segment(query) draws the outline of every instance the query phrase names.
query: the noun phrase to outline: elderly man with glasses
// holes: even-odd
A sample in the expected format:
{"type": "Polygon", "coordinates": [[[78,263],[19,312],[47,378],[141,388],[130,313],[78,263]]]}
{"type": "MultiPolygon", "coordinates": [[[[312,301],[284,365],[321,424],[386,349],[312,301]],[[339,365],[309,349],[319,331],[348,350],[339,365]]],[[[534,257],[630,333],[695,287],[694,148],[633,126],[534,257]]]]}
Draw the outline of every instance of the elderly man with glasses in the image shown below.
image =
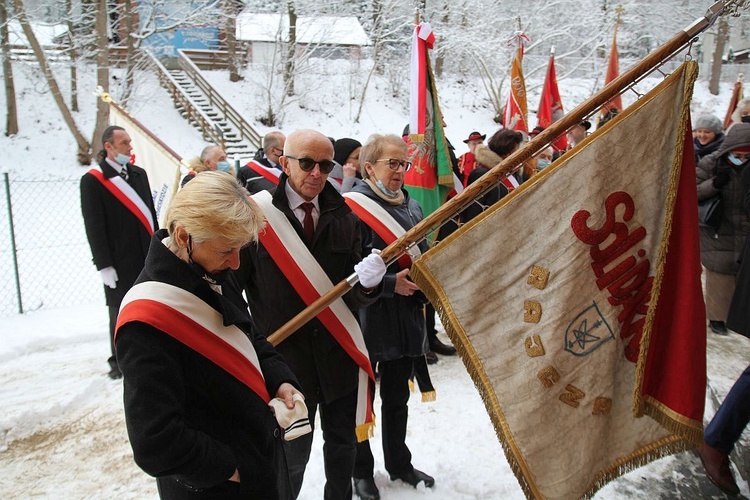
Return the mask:
{"type": "MultiPolygon", "coordinates": [[[[374,378],[362,334],[353,311],[368,305],[378,298],[385,269],[383,259],[374,253],[361,260],[362,249],[360,221],[327,178],[333,167],[334,148],[327,136],[312,130],[298,130],[288,136],[280,162],[283,170],[274,194],[263,191],[252,197],[261,208],[268,223],[258,245],[251,245],[241,251],[241,263],[236,275],[245,289],[252,317],[264,335],[270,335],[336,284],[356,273],[359,282],[344,296],[277,346],[301,384],[312,424],[318,409],[325,443],[323,454],[326,474],[325,499],[352,498],[351,482],[357,438],[364,439],[372,430],[372,412],[369,387],[374,378]]],[[[288,443],[287,456],[295,497],[299,492],[312,445],[312,433],[288,443]]]]}

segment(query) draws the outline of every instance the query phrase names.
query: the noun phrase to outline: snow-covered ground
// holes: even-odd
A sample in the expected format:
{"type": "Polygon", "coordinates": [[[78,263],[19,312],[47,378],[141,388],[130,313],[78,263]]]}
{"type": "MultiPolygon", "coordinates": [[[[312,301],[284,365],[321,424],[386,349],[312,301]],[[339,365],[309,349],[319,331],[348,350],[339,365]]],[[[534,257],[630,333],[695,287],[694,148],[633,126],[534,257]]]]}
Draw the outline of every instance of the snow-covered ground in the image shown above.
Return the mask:
{"type": "MultiPolygon", "coordinates": [[[[102,299],[63,309],[44,309],[23,315],[6,315],[0,322],[0,494],[4,498],[104,498],[155,498],[155,482],[134,465],[123,421],[121,381],[110,381],[105,374],[108,351],[106,310],[102,299]]],[[[413,489],[403,484],[390,482],[383,468],[379,430],[372,443],[376,462],[376,480],[383,498],[397,499],[427,496],[437,499],[523,498],[475,389],[459,358],[449,356],[430,369],[439,395],[435,403],[421,403],[418,395],[410,400],[409,441],[415,466],[435,476],[435,489],[413,489]]],[[[13,180],[58,180],[79,178],[84,169],[74,163],[74,142],[35,67],[28,63],[14,63],[21,132],[13,138],[0,137],[0,171],[9,173],[13,180]]],[[[405,98],[392,99],[388,81],[375,82],[369,91],[361,123],[352,123],[358,104],[336,93],[343,83],[331,77],[330,84],[288,108],[281,129],[288,132],[298,128],[316,128],[333,137],[355,137],[363,142],[370,133],[399,133],[408,119],[405,98]]],[[[136,96],[129,108],[131,113],[182,156],[194,156],[205,144],[198,133],[181,118],[153,78],[142,75],[136,96]]],[[[449,138],[460,154],[466,151],[462,141],[474,129],[491,135],[498,127],[492,120],[493,112],[484,102],[479,87],[447,79],[437,83],[449,138]]],[[[678,458],[668,457],[633,472],[602,490],[597,498],[652,497],[654,492],[639,486],[672,476],[678,458]]],[[[230,84],[225,74],[217,72],[207,76],[251,123],[263,105],[255,97],[251,77],[240,84],[230,84]]],[[[748,350],[709,359],[709,369],[726,391],[745,366],[748,350]]],[[[722,83],[720,96],[711,96],[703,79],[696,84],[693,113],[713,112],[723,118],[732,84],[722,83]]],[[[321,498],[323,479],[321,438],[318,433],[300,498],[321,498]]],[[[75,117],[85,135],[94,129],[93,71],[81,71],[81,110],[75,117]]],[[[593,80],[560,80],[562,98],[567,110],[580,103],[593,91],[593,80]]],[[[40,243],[54,242],[60,228],[41,219],[37,224],[40,243]]],[[[51,189],[35,209],[42,214],[57,210],[58,198],[51,189]]],[[[94,268],[69,277],[73,280],[89,280],[92,287],[100,287],[94,268]]],[[[529,93],[529,107],[536,108],[539,90],[529,93]]],[[[64,252],[50,243],[45,251],[51,255],[64,252]]],[[[10,279],[4,279],[0,291],[13,286],[10,279]]],[[[87,248],[75,249],[88,259],[87,248]]],[[[656,79],[649,79],[643,87],[654,86],[656,79]]],[[[269,129],[259,126],[261,134],[269,129]]]]}

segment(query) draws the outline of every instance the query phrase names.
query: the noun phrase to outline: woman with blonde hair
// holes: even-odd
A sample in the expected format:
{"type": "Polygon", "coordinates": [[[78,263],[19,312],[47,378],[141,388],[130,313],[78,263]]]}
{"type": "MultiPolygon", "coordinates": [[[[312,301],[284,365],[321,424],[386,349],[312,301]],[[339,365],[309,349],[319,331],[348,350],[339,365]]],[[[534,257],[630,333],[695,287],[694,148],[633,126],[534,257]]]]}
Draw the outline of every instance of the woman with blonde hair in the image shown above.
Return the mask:
{"type": "Polygon", "coordinates": [[[157,487],[161,498],[289,498],[289,478],[280,441],[282,433],[269,405],[278,401],[277,412],[294,409],[302,400],[295,377],[282,358],[257,330],[230,270],[238,268],[240,248],[256,240],[264,225],[263,216],[232,175],[219,172],[202,172],[174,196],[166,215],[166,228],[154,233],[143,272],[123,302],[116,331],[116,352],[124,378],[124,405],[127,428],[136,463],[147,473],[157,478],[157,487]]]}

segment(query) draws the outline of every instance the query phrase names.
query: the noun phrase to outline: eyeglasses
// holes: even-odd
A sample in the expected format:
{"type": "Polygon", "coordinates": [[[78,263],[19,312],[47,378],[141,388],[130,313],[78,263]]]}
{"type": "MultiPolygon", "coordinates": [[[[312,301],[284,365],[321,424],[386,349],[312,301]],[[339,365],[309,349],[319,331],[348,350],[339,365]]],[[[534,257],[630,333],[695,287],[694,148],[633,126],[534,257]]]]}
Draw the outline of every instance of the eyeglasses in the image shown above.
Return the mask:
{"type": "Polygon", "coordinates": [[[405,172],[410,170],[411,166],[412,166],[412,162],[390,158],[391,159],[379,159],[374,162],[386,162],[389,168],[394,171],[398,171],[399,168],[403,167],[405,172]]]}
{"type": "Polygon", "coordinates": [[[331,160],[321,160],[317,161],[311,158],[298,158],[290,155],[286,155],[285,158],[292,159],[298,161],[300,168],[305,172],[311,172],[314,168],[316,164],[318,165],[321,173],[326,174],[330,173],[334,167],[335,163],[331,160]]]}

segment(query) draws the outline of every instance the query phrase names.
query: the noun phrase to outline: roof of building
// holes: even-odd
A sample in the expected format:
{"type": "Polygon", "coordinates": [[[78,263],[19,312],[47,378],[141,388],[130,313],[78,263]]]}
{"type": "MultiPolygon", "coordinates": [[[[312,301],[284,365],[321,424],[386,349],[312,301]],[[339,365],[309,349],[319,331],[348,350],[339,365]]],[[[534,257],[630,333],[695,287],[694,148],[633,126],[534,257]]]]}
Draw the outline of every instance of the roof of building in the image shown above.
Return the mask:
{"type": "MultiPolygon", "coordinates": [[[[297,20],[297,43],[306,44],[349,45],[363,46],[371,44],[370,40],[356,17],[315,16],[309,17],[299,16],[297,20]]],[[[241,40],[259,42],[274,42],[287,40],[289,23],[287,15],[275,14],[263,14],[247,12],[243,12],[237,16],[237,24],[236,39],[241,40]]]]}

